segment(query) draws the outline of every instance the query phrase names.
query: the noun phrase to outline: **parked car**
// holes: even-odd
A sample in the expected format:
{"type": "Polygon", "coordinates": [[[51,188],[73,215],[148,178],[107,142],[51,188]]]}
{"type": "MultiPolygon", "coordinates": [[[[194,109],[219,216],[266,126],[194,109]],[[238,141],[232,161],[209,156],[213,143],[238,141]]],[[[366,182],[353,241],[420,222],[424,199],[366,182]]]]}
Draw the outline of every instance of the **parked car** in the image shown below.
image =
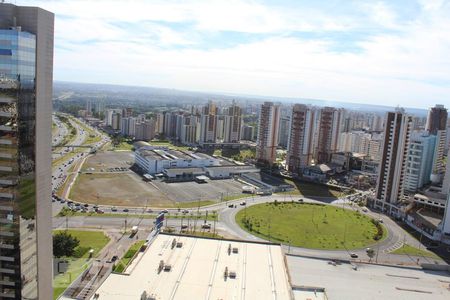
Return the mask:
{"type": "Polygon", "coordinates": [[[210,229],[211,228],[211,224],[202,224],[202,229],[210,229]]]}
{"type": "Polygon", "coordinates": [[[358,255],[355,253],[350,253],[350,257],[353,258],[358,258],[358,255]]]}

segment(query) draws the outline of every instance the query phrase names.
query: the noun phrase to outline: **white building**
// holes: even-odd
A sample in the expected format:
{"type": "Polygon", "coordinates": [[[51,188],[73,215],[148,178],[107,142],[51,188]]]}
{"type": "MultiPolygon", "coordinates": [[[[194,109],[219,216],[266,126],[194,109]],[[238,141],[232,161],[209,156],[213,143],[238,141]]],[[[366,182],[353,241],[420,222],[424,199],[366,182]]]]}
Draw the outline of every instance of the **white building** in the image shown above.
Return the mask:
{"type": "Polygon", "coordinates": [[[436,141],[436,137],[427,133],[415,133],[412,134],[407,156],[406,168],[405,183],[405,188],[407,191],[414,192],[421,188],[430,181],[430,177],[432,170],[433,155],[436,141]]]}
{"type": "Polygon", "coordinates": [[[142,147],[135,151],[135,163],[148,174],[154,174],[163,172],[164,169],[179,168],[199,168],[213,166],[219,166],[220,164],[218,159],[202,153],[194,153],[186,151],[174,150],[162,147],[142,147]]]}
{"type": "Polygon", "coordinates": [[[134,136],[135,134],[136,119],[132,117],[125,117],[121,119],[121,126],[120,131],[121,129],[121,134],[127,136],[134,136]]]}

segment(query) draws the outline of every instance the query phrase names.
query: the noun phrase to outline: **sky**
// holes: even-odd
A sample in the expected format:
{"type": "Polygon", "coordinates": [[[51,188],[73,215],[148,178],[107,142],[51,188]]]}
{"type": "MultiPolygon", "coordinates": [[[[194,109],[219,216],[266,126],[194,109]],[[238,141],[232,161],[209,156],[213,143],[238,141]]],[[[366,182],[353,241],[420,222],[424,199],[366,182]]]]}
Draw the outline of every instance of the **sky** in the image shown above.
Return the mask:
{"type": "Polygon", "coordinates": [[[183,1],[91,1],[77,0],[39,1],[15,0],[16,4],[38,6],[55,13],[55,41],[54,80],[145,86],[212,92],[297,98],[308,98],[361,103],[426,108],[438,103],[450,107],[450,1],[428,0],[354,1],[350,0],[282,1],[227,0],[183,1]]]}

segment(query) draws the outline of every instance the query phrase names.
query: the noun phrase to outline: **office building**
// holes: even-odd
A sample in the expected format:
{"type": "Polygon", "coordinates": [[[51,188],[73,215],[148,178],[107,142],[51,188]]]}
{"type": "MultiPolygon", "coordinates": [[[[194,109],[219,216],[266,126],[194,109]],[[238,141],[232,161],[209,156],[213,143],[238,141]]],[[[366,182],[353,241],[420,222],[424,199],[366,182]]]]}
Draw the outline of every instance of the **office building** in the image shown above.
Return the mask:
{"type": "Polygon", "coordinates": [[[434,148],[435,149],[432,164],[432,182],[437,183],[441,182],[443,175],[444,177],[445,169],[445,162],[444,155],[445,151],[446,135],[446,130],[438,130],[437,129],[435,137],[436,136],[435,142],[436,144],[434,148]]]}
{"type": "Polygon", "coordinates": [[[376,189],[375,202],[376,207],[392,214],[398,214],[397,204],[403,199],[405,187],[405,177],[411,131],[412,131],[412,117],[408,115],[401,109],[398,109],[394,112],[387,112],[385,120],[385,126],[384,137],[382,145],[382,152],[378,178],[376,189]]]}
{"type": "Polygon", "coordinates": [[[317,143],[316,145],[317,149],[316,153],[317,157],[317,164],[326,163],[330,161],[332,154],[338,152],[338,147],[339,135],[342,130],[343,115],[344,111],[342,110],[330,107],[325,107],[320,110],[318,122],[318,130],[317,143]]]}
{"type": "Polygon", "coordinates": [[[16,6],[11,4],[0,3],[0,121],[0,154],[1,158],[0,169],[2,176],[0,180],[0,295],[0,299],[52,299],[52,271],[51,174],[51,126],[53,70],[53,41],[54,15],[40,8],[16,6]]]}
{"type": "Polygon", "coordinates": [[[271,102],[266,102],[261,105],[259,121],[258,128],[258,133],[256,149],[256,159],[263,163],[269,164],[273,164],[276,160],[276,150],[278,142],[279,121],[280,115],[280,106],[275,104],[271,102]]]}
{"type": "Polygon", "coordinates": [[[435,105],[435,107],[431,108],[429,110],[426,122],[426,130],[431,134],[436,135],[438,130],[446,130],[447,124],[448,113],[446,108],[442,105],[435,105]]]}
{"type": "Polygon", "coordinates": [[[303,168],[311,164],[312,158],[312,142],[313,134],[312,136],[313,124],[313,111],[305,105],[295,104],[292,109],[289,133],[289,138],[287,148],[286,165],[288,170],[292,172],[299,172],[303,168]]]}
{"type": "Polygon", "coordinates": [[[436,140],[436,136],[425,133],[416,133],[418,132],[412,134],[407,155],[405,182],[405,190],[412,192],[415,192],[429,182],[432,171],[432,164],[436,140]]]}
{"type": "Polygon", "coordinates": [[[233,100],[233,105],[228,108],[225,116],[224,117],[224,135],[223,139],[224,143],[239,143],[241,139],[241,131],[242,115],[242,111],[241,107],[237,106],[233,100]]]}

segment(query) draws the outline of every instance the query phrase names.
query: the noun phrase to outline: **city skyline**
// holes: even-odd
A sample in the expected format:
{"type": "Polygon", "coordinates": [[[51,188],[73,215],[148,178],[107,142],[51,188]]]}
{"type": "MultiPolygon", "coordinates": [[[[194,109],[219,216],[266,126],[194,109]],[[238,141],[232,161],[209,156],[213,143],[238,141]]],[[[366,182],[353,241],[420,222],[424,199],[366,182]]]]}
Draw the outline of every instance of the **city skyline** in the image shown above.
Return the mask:
{"type": "Polygon", "coordinates": [[[446,17],[450,8],[448,2],[409,2],[345,3],[341,2],[313,4],[257,2],[253,1],[213,2],[140,2],[125,5],[121,2],[108,3],[108,10],[103,9],[104,3],[89,3],[81,1],[23,1],[18,4],[41,6],[56,13],[55,80],[62,80],[161,87],[201,91],[271,96],[309,98],[348,102],[373,103],[425,108],[428,102],[445,103],[450,90],[447,57],[449,38],[445,33],[450,24],[446,17]],[[433,44],[433,48],[424,46],[433,44]]]}

